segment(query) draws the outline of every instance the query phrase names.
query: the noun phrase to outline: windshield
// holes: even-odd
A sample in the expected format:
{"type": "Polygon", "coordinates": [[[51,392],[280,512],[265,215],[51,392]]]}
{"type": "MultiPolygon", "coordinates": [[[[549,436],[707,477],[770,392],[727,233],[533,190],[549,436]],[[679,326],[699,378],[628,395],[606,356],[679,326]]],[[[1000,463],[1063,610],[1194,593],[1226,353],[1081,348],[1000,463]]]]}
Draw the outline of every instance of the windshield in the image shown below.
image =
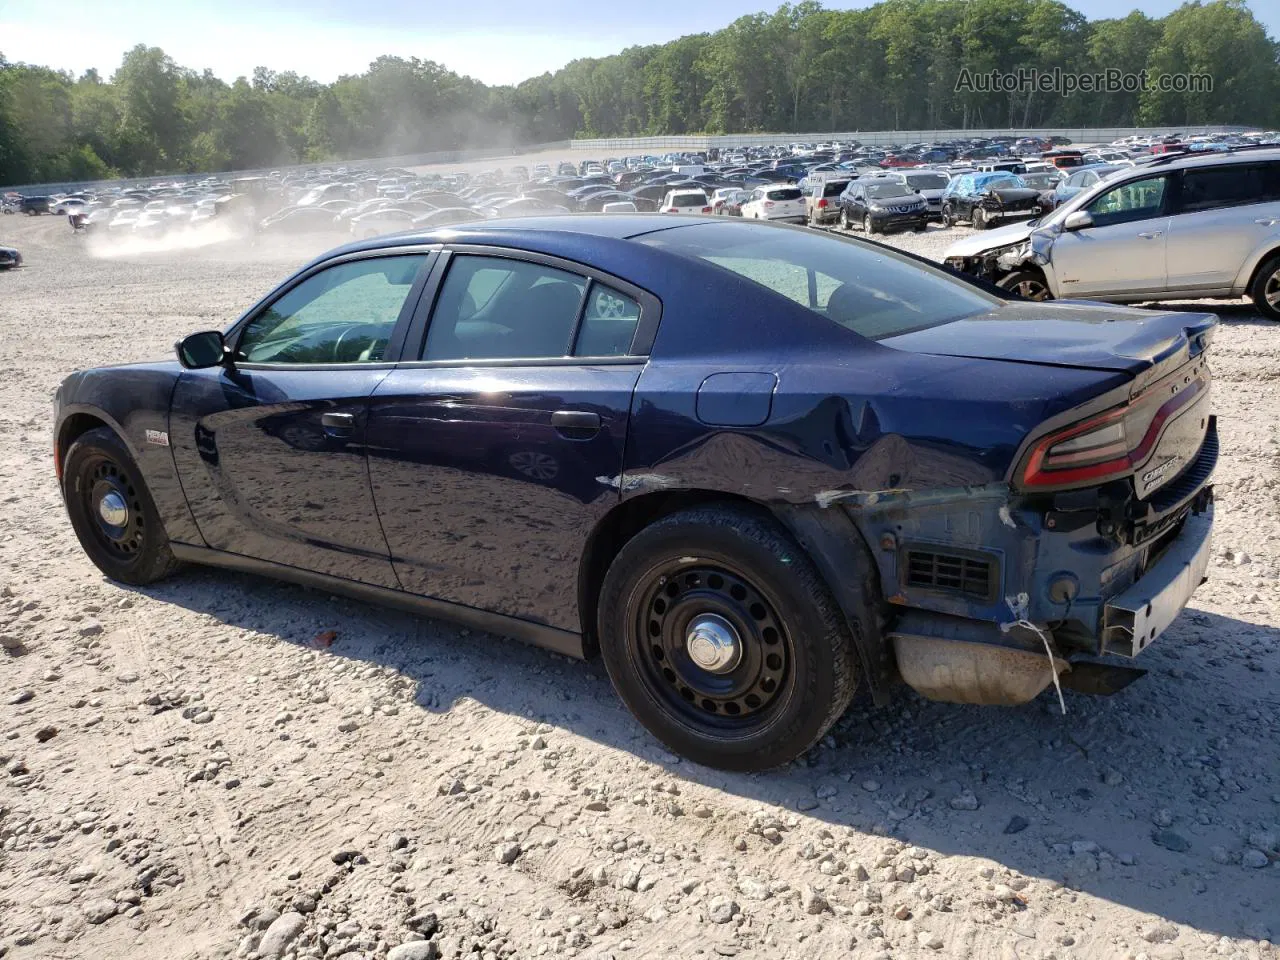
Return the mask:
{"type": "Polygon", "coordinates": [[[869,199],[886,199],[899,198],[905,196],[907,192],[905,188],[898,184],[869,184],[866,188],[866,194],[869,199]]]}
{"type": "Polygon", "coordinates": [[[939,174],[914,174],[906,177],[908,183],[912,188],[921,190],[944,189],[949,181],[947,177],[939,174]]]}
{"type": "Polygon", "coordinates": [[[890,337],[990,311],[1002,301],[946,273],[876,245],[819,232],[762,230],[746,223],[725,222],[660,231],[638,238],[637,242],[716,265],[793,301],[847,329],[870,339],[890,337]]]}

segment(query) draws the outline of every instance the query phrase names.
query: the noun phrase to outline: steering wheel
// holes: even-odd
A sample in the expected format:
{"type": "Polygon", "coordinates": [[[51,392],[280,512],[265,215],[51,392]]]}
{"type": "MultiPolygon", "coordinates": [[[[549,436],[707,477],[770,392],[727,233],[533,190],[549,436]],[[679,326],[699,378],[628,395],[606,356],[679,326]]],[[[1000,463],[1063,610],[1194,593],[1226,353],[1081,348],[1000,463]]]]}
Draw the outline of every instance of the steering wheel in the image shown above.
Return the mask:
{"type": "Polygon", "coordinates": [[[381,344],[385,330],[384,325],[369,323],[357,323],[346,328],[335,340],[332,352],[332,362],[363,362],[372,359],[371,354],[381,344]],[[349,358],[343,356],[342,349],[344,342],[349,343],[363,335],[368,336],[371,342],[357,357],[349,358]]]}

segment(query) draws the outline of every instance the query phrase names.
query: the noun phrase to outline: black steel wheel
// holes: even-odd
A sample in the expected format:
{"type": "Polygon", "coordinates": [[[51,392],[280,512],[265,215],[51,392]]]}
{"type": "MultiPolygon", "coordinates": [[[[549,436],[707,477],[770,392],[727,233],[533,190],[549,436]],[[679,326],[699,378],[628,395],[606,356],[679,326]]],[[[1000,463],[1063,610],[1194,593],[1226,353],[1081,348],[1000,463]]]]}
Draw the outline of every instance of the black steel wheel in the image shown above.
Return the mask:
{"type": "Polygon", "coordinates": [[[644,529],[624,545],[606,573],[598,607],[598,631],[603,659],[619,695],[646,728],[676,752],[705,765],[734,770],[762,770],[790,761],[814,744],[845,709],[856,687],[853,646],[848,626],[808,556],[769,515],[725,505],[680,511],[644,529]]]}
{"type": "Polygon", "coordinates": [[[68,514],[81,545],[94,563],[110,578],[132,584],[147,584],[168,576],[179,566],[169,547],[168,539],[153,501],[127,447],[111,429],[103,427],[88,431],[70,445],[63,462],[63,494],[68,514]]]}

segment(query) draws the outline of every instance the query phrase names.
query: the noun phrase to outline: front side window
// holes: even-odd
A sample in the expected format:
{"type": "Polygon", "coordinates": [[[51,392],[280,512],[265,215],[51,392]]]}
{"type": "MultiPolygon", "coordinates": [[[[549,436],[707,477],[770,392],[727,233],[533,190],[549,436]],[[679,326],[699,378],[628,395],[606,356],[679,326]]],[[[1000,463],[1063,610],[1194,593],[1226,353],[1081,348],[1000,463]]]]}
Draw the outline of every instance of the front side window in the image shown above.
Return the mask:
{"type": "Polygon", "coordinates": [[[308,277],[281,296],[246,325],[237,341],[236,358],[245,363],[354,363],[383,361],[392,333],[426,255],[404,255],[353,260],[330,267],[308,277]]]}
{"type": "Polygon", "coordinates": [[[463,255],[454,257],[433,310],[422,360],[494,359],[540,359],[570,356],[572,340],[587,284],[581,276],[539,264],[504,258],[463,255]]]}
{"type": "Polygon", "coordinates": [[[1116,186],[1095,198],[1086,209],[1093,218],[1095,227],[1137,221],[1158,216],[1163,208],[1167,177],[1161,176],[1127,182],[1116,186]]]}

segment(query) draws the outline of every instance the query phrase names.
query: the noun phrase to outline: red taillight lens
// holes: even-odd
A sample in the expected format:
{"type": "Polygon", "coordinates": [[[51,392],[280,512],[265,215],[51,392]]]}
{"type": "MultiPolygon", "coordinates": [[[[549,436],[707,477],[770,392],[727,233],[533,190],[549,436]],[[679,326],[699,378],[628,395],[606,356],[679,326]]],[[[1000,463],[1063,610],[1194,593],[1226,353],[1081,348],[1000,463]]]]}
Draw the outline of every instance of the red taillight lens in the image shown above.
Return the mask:
{"type": "Polygon", "coordinates": [[[712,211],[712,207],[708,206],[707,207],[703,207],[701,212],[704,213],[711,213],[712,211]]]}
{"type": "Polygon", "coordinates": [[[818,208],[826,208],[828,205],[828,200],[825,198],[821,198],[817,204],[818,208]]]}
{"type": "Polygon", "coordinates": [[[776,204],[772,201],[765,201],[763,205],[766,208],[772,208],[776,204]]]}
{"type": "Polygon", "coordinates": [[[664,212],[673,213],[679,212],[676,207],[669,207],[664,210],[664,212]]]}
{"type": "Polygon", "coordinates": [[[1199,378],[1170,398],[1164,388],[1151,388],[1126,404],[1047,436],[1036,443],[1027,458],[1022,480],[1025,487],[1059,487],[1100,483],[1129,473],[1148,456],[1158,439],[1166,422],[1203,395],[1208,385],[1206,379],[1199,378]]]}

